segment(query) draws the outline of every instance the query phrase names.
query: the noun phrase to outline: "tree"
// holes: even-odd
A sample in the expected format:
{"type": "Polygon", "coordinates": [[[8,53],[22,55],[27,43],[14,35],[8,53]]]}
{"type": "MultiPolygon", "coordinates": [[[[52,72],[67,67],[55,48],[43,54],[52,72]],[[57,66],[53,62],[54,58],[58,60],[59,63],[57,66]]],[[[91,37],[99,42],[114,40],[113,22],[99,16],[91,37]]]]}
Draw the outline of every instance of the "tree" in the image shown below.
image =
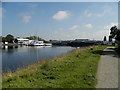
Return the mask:
{"type": "Polygon", "coordinates": [[[0,36],[0,43],[2,40],[2,36],[0,36]]]}
{"type": "Polygon", "coordinates": [[[18,43],[18,40],[16,39],[13,40],[15,41],[13,42],[18,43]]]}
{"type": "Polygon", "coordinates": [[[7,41],[5,37],[2,37],[2,42],[6,43],[5,42],[7,41]]]}
{"type": "Polygon", "coordinates": [[[110,36],[110,37],[115,39],[119,41],[120,39],[120,29],[117,29],[117,26],[115,26],[111,27],[110,31],[111,29],[110,36]]]}
{"type": "Polygon", "coordinates": [[[112,42],[112,38],[113,37],[109,36],[109,42],[112,42]]]}
{"type": "Polygon", "coordinates": [[[8,43],[13,43],[14,37],[13,35],[9,34],[5,37],[5,38],[8,43]]]}
{"type": "Polygon", "coordinates": [[[35,40],[41,41],[45,41],[45,40],[39,37],[35,36],[29,36],[31,37],[26,37],[26,39],[35,40]]]}
{"type": "Polygon", "coordinates": [[[114,27],[111,27],[110,32],[110,36],[108,37],[113,38],[114,38],[119,45],[120,47],[120,29],[117,28],[117,26],[112,26],[114,27]]]}
{"type": "Polygon", "coordinates": [[[104,41],[107,41],[106,36],[104,36],[104,41]]]}

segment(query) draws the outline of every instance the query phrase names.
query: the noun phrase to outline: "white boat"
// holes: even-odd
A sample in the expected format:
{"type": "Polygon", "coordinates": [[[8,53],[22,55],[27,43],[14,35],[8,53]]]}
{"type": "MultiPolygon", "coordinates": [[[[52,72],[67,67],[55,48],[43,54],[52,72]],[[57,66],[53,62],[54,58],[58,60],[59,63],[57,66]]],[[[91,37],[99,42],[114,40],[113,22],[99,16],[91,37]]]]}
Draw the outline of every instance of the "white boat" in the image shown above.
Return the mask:
{"type": "Polygon", "coordinates": [[[31,46],[52,46],[52,44],[50,43],[45,43],[42,41],[33,41],[28,45],[31,46]]]}
{"type": "Polygon", "coordinates": [[[28,45],[31,46],[44,46],[44,45],[43,41],[33,41],[28,45]]]}
{"type": "Polygon", "coordinates": [[[45,43],[45,46],[52,46],[52,44],[50,43],[45,43]]]}

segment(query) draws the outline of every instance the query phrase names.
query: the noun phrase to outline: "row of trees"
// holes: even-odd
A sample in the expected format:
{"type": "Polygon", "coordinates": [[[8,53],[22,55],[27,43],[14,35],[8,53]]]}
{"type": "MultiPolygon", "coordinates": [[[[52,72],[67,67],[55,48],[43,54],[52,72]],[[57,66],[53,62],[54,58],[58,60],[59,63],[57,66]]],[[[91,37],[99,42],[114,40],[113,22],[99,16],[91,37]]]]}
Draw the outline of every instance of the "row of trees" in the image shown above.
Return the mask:
{"type": "Polygon", "coordinates": [[[26,37],[26,39],[33,40],[44,41],[45,41],[45,40],[39,37],[35,36],[28,36],[30,37],[26,37]]]}
{"type": "MultiPolygon", "coordinates": [[[[4,43],[6,42],[11,43],[17,43],[19,41],[15,38],[14,37],[14,36],[10,34],[9,33],[6,37],[2,37],[1,35],[0,40],[1,41],[4,43]]],[[[29,36],[31,37],[26,37],[26,39],[34,40],[45,41],[45,40],[39,37],[35,36],[29,36]]]]}

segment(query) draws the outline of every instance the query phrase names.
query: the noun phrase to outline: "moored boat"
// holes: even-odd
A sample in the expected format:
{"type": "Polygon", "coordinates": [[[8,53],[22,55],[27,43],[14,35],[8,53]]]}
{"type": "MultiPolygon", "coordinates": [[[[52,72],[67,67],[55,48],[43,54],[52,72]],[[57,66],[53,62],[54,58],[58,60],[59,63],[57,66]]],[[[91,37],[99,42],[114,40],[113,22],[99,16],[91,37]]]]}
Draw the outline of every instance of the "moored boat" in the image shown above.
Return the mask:
{"type": "Polygon", "coordinates": [[[30,46],[52,46],[52,44],[50,43],[45,43],[42,41],[33,41],[29,44],[27,45],[30,46]]]}
{"type": "Polygon", "coordinates": [[[52,46],[52,44],[50,43],[45,43],[45,46],[52,46]]]}
{"type": "Polygon", "coordinates": [[[33,41],[29,44],[27,45],[29,46],[44,46],[44,45],[43,41],[33,41]]]}

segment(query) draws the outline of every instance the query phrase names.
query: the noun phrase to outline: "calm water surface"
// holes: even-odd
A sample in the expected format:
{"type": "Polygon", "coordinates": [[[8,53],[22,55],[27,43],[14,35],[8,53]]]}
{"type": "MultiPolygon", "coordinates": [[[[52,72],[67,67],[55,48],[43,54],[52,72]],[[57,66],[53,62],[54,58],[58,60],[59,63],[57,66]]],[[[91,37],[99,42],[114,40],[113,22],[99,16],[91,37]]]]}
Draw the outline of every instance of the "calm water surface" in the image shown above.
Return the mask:
{"type": "Polygon", "coordinates": [[[1,49],[0,50],[0,56],[2,53],[2,68],[3,72],[10,71],[14,71],[18,68],[21,68],[33,63],[36,61],[44,59],[54,58],[53,57],[59,56],[72,50],[76,48],[70,47],[64,47],[66,46],[62,47],[64,46],[58,47],[55,46],[51,47],[44,47],[40,46],[32,47],[23,46],[19,46],[17,47],[5,47],[1,49]]]}

